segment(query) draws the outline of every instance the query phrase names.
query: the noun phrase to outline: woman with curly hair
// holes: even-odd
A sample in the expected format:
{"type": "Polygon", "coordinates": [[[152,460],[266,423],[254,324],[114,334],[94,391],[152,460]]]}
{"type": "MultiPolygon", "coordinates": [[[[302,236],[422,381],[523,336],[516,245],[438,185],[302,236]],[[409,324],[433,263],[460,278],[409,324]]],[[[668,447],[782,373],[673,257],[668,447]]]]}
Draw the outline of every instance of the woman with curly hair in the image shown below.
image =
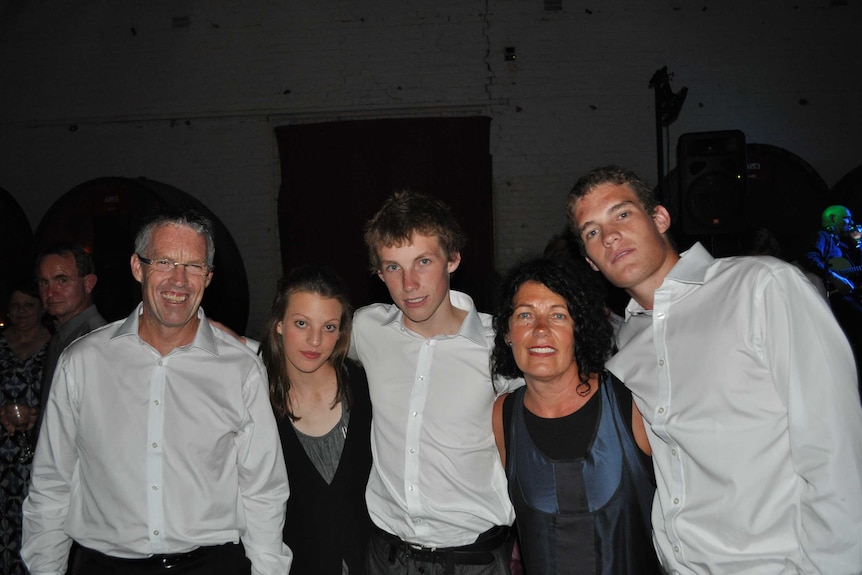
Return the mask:
{"type": "Polygon", "coordinates": [[[260,352],[268,373],[271,402],[277,420],[291,491],[286,513],[284,541],[294,553],[291,571],[308,575],[360,575],[365,572],[363,562],[371,525],[365,501],[365,489],[371,465],[370,436],[371,407],[365,371],[347,358],[353,313],[343,281],[327,267],[305,266],[293,270],[281,281],[266,324],[260,352]]]}
{"type": "Polygon", "coordinates": [[[523,377],[527,385],[497,400],[493,414],[494,433],[509,482],[509,492],[516,512],[521,558],[527,575],[566,574],[646,575],[660,572],[651,540],[650,511],[655,485],[648,456],[650,451],[642,419],[627,389],[603,367],[613,346],[613,330],[603,304],[602,288],[587,265],[572,260],[534,259],[515,268],[504,282],[500,303],[494,318],[495,346],[491,359],[493,378],[523,377]]]}

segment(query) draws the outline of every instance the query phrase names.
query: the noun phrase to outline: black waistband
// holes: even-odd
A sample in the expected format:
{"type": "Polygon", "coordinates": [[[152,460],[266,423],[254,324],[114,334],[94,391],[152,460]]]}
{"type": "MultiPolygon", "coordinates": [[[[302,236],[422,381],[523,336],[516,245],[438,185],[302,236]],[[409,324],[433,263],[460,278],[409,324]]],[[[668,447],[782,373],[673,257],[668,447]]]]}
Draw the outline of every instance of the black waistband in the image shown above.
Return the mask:
{"type": "Polygon", "coordinates": [[[418,561],[442,564],[485,565],[492,563],[494,559],[493,551],[505,544],[508,539],[510,530],[509,526],[495,526],[478,537],[476,542],[462,546],[438,548],[407,542],[392,534],[385,531],[374,525],[374,533],[390,545],[390,561],[394,560],[395,554],[400,550],[408,557],[418,561]]]}
{"type": "Polygon", "coordinates": [[[202,546],[184,553],[166,554],[157,554],[143,558],[123,558],[111,556],[90,548],[81,546],[76,552],[98,558],[103,563],[110,563],[121,566],[125,565],[130,567],[151,568],[155,569],[159,568],[168,569],[185,564],[205,556],[210,553],[230,546],[239,545],[235,543],[226,543],[222,545],[202,546]]]}

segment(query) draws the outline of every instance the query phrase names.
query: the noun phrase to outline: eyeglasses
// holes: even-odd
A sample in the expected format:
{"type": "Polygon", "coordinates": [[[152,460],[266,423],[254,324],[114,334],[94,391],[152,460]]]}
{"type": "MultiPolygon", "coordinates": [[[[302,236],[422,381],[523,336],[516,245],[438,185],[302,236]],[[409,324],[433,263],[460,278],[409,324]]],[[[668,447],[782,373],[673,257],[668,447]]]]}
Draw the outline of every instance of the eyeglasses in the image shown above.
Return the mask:
{"type": "Polygon", "coordinates": [[[212,271],[211,267],[203,263],[188,263],[178,262],[168,259],[161,259],[155,260],[141,256],[140,254],[136,254],[138,258],[143,264],[150,265],[155,271],[165,273],[170,273],[178,266],[183,266],[188,274],[199,276],[205,276],[212,271]]]}

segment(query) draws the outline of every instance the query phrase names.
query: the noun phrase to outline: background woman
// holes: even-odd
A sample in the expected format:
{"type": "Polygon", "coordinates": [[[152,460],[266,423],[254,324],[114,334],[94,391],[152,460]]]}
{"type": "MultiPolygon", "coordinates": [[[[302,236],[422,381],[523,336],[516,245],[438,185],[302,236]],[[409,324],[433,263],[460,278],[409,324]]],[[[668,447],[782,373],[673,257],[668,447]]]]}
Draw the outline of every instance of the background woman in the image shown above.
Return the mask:
{"type": "Polygon", "coordinates": [[[601,288],[590,269],[570,260],[537,259],[516,267],[504,282],[501,302],[493,320],[496,333],[492,362],[493,377],[523,377],[527,385],[497,400],[493,417],[494,432],[509,481],[509,491],[516,513],[522,562],[527,575],[648,574],[659,573],[650,533],[650,510],[654,487],[648,455],[649,447],[643,423],[627,389],[602,367],[612,348],[612,327],[604,308],[601,288]]]}
{"type": "Polygon", "coordinates": [[[363,561],[371,524],[365,502],[365,489],[371,465],[370,438],[371,409],[365,372],[358,365],[347,359],[353,311],[341,278],[326,268],[309,266],[296,269],[281,281],[266,326],[260,351],[268,372],[271,400],[277,418],[291,489],[284,531],[284,542],[295,552],[291,572],[313,575],[364,574],[363,561]]]}
{"type": "Polygon", "coordinates": [[[7,575],[27,574],[27,570],[20,558],[21,532],[21,505],[26,496],[30,470],[29,444],[26,431],[32,427],[36,420],[42,364],[51,335],[43,322],[43,311],[35,280],[25,280],[15,285],[9,301],[9,318],[7,326],[0,336],[0,384],[3,427],[0,446],[0,535],[0,573],[7,575]],[[16,404],[23,418],[16,421],[11,415],[16,404]]]}

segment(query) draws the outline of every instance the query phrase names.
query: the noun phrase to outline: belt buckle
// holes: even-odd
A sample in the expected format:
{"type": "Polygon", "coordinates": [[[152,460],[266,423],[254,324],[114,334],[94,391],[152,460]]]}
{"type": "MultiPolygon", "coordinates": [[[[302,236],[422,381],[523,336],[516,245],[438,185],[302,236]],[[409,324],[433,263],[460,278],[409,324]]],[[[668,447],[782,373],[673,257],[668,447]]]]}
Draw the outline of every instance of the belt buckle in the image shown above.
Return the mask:
{"type": "Polygon", "coordinates": [[[405,553],[407,557],[411,557],[414,552],[423,553],[432,553],[432,554],[436,551],[436,547],[428,547],[418,544],[408,542],[404,542],[405,549],[405,553]]]}
{"type": "Polygon", "coordinates": [[[181,554],[177,554],[173,555],[166,555],[161,558],[162,567],[167,570],[171,569],[175,567],[181,563],[184,556],[181,554]]]}

